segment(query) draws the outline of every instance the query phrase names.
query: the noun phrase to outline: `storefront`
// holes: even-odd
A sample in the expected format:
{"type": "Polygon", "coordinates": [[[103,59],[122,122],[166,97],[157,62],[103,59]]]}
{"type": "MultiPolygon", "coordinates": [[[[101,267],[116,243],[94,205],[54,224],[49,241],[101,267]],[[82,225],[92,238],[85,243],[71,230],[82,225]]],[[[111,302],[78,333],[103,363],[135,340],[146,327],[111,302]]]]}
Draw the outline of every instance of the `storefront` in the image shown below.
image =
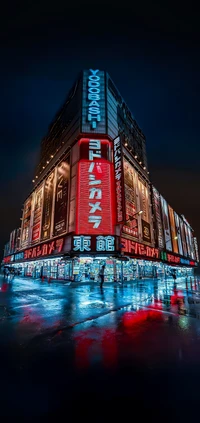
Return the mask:
{"type": "Polygon", "coordinates": [[[164,279],[172,276],[172,272],[176,269],[176,277],[182,277],[192,276],[197,263],[188,259],[170,253],[162,252],[155,248],[122,238],[123,246],[120,254],[117,241],[115,236],[100,236],[96,237],[88,236],[66,236],[52,241],[40,244],[5,258],[5,264],[11,264],[21,276],[33,278],[43,278],[57,280],[80,282],[84,282],[88,281],[96,283],[99,281],[99,272],[102,265],[105,264],[105,282],[128,281],[132,281],[140,279],[164,279]]]}
{"type": "Polygon", "coordinates": [[[72,271],[72,262],[65,263],[62,259],[62,257],[57,257],[59,258],[26,262],[14,263],[13,266],[19,272],[20,276],[36,278],[45,278],[49,279],[49,278],[57,280],[67,280],[71,279],[72,271]]]}
{"type": "Polygon", "coordinates": [[[172,272],[176,269],[176,277],[182,277],[193,276],[194,272],[193,268],[182,266],[175,266],[157,261],[145,260],[127,257],[120,258],[104,256],[81,256],[65,260],[61,257],[35,261],[17,263],[13,263],[12,266],[19,271],[21,276],[35,278],[41,278],[59,280],[68,280],[76,282],[86,282],[88,281],[96,283],[99,281],[99,272],[102,265],[105,264],[105,282],[114,282],[123,280],[128,282],[136,280],[157,278],[162,279],[172,277],[172,272]]]}

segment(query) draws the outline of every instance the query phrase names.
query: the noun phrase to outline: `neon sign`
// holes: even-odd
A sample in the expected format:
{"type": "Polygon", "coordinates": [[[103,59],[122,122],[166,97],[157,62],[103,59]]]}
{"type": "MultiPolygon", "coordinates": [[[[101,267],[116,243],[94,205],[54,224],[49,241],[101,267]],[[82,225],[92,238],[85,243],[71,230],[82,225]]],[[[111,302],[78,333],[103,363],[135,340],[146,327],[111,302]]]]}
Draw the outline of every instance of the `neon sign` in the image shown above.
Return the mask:
{"type": "Polygon", "coordinates": [[[145,256],[151,258],[159,258],[159,250],[156,248],[154,248],[138,243],[127,239],[121,238],[121,244],[123,244],[123,246],[122,251],[127,253],[141,256],[145,256]]]}
{"type": "Polygon", "coordinates": [[[14,259],[14,255],[9,256],[5,257],[4,257],[3,261],[5,264],[8,263],[12,262],[14,259]]]}
{"type": "Polygon", "coordinates": [[[97,125],[98,124],[96,123],[101,121],[101,115],[100,102],[99,104],[100,98],[100,78],[101,77],[96,74],[100,71],[98,70],[94,70],[90,69],[90,73],[91,73],[88,77],[88,88],[87,97],[90,102],[89,103],[87,117],[88,121],[91,122],[91,129],[95,129],[97,125]]]}
{"type": "Polygon", "coordinates": [[[15,261],[22,260],[24,259],[24,252],[20,252],[16,254],[15,255],[15,261]]]}
{"type": "Polygon", "coordinates": [[[121,142],[120,137],[117,137],[114,141],[114,161],[115,179],[116,193],[117,219],[117,223],[119,223],[123,222],[124,218],[124,206],[123,189],[123,185],[122,180],[123,176],[122,161],[122,153],[121,142]]]}
{"type": "Polygon", "coordinates": [[[115,237],[110,235],[106,236],[99,235],[97,236],[80,235],[78,236],[73,236],[73,247],[72,247],[74,252],[89,252],[93,251],[100,252],[114,252],[115,250],[115,237]]]}
{"type": "Polygon", "coordinates": [[[24,259],[30,259],[37,258],[54,254],[62,252],[64,240],[64,238],[59,238],[61,239],[54,240],[32,248],[26,249],[24,252],[24,259]]]}
{"type": "Polygon", "coordinates": [[[78,183],[78,198],[77,221],[76,230],[77,234],[85,233],[90,234],[113,234],[113,213],[112,196],[109,194],[112,186],[112,164],[108,161],[102,159],[101,144],[101,140],[88,140],[89,148],[89,160],[80,160],[78,167],[79,178],[78,183]]]}

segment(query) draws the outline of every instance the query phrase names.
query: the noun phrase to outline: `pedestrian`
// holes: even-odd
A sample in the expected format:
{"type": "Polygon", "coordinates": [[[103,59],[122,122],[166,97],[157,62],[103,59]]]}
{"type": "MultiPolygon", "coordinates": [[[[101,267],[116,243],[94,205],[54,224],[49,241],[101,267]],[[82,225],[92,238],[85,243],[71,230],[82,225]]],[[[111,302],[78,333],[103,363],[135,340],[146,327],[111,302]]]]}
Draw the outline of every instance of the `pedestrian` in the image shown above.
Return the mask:
{"type": "Polygon", "coordinates": [[[104,282],[104,278],[105,264],[103,264],[99,272],[99,276],[101,280],[100,283],[100,288],[102,288],[104,282]]]}

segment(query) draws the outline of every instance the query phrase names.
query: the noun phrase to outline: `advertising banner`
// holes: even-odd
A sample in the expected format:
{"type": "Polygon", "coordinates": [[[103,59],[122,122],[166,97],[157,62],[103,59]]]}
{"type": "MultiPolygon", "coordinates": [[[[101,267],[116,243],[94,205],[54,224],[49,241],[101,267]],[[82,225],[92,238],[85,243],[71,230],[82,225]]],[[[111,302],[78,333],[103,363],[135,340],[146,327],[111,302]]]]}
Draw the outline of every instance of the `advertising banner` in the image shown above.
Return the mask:
{"type": "Polygon", "coordinates": [[[187,257],[188,256],[187,247],[185,233],[184,227],[184,223],[182,219],[180,217],[180,225],[181,231],[181,235],[183,250],[183,255],[187,257]]]}
{"type": "Polygon", "coordinates": [[[195,259],[194,242],[193,239],[193,234],[190,226],[187,227],[188,231],[188,237],[190,248],[190,257],[193,259],[195,259]]]}
{"type": "Polygon", "coordinates": [[[8,256],[10,253],[10,242],[8,242],[5,244],[4,251],[4,257],[8,256]]]}
{"type": "Polygon", "coordinates": [[[150,243],[151,241],[151,232],[150,223],[149,212],[150,214],[149,207],[149,191],[146,185],[142,181],[139,177],[138,183],[138,187],[140,203],[140,210],[143,211],[142,216],[142,239],[145,241],[150,243]]]}
{"type": "Polygon", "coordinates": [[[137,174],[132,165],[124,158],[123,162],[124,174],[124,186],[125,204],[126,222],[123,226],[123,232],[138,238],[138,215],[136,215],[131,221],[130,218],[134,216],[137,211],[136,189],[137,183],[137,174]]]}
{"type": "Polygon", "coordinates": [[[152,188],[153,198],[153,205],[154,215],[156,219],[156,223],[157,235],[158,246],[160,249],[164,249],[164,243],[163,230],[161,214],[160,196],[158,191],[157,191],[155,187],[152,188]]]}
{"type": "Polygon", "coordinates": [[[32,208],[32,196],[30,196],[27,200],[24,205],[24,209],[22,225],[21,242],[21,246],[22,248],[28,245],[30,238],[30,224],[32,208]]]}
{"type": "Polygon", "coordinates": [[[169,217],[171,230],[172,240],[173,252],[178,254],[179,252],[178,248],[178,244],[177,233],[175,223],[174,212],[171,206],[168,205],[169,213],[169,217]]]}
{"type": "Polygon", "coordinates": [[[195,236],[193,239],[194,243],[195,257],[195,258],[197,261],[198,263],[199,261],[199,257],[198,246],[197,239],[195,236]]]}
{"type": "Polygon", "coordinates": [[[45,182],[44,189],[44,195],[43,210],[42,221],[41,238],[42,240],[49,239],[50,237],[51,226],[52,212],[53,198],[55,179],[55,169],[47,178],[45,182]]]}
{"type": "Polygon", "coordinates": [[[161,201],[161,205],[163,220],[163,224],[165,240],[165,246],[167,250],[172,251],[172,247],[171,238],[169,221],[168,208],[166,200],[161,196],[160,197],[161,201]]]}
{"type": "Polygon", "coordinates": [[[12,254],[14,252],[15,248],[16,234],[16,230],[13,230],[10,235],[10,253],[12,254]]]}
{"type": "Polygon", "coordinates": [[[177,213],[175,212],[174,211],[175,223],[176,227],[176,231],[178,239],[178,246],[179,254],[182,255],[183,255],[183,250],[182,245],[181,234],[180,219],[177,213]]]}
{"type": "Polygon", "coordinates": [[[43,194],[43,185],[35,191],[34,204],[33,220],[32,235],[32,243],[37,242],[40,240],[41,232],[41,224],[42,214],[43,194]]]}
{"type": "Polygon", "coordinates": [[[150,243],[151,241],[151,234],[150,225],[147,221],[146,223],[142,218],[141,222],[142,220],[142,236],[143,240],[150,243]]]}
{"type": "Polygon", "coordinates": [[[187,248],[189,257],[190,257],[194,258],[193,249],[192,250],[191,234],[190,228],[184,221],[184,226],[186,238],[187,248]]]}
{"type": "Polygon", "coordinates": [[[56,184],[55,197],[54,221],[54,232],[53,230],[54,236],[55,236],[59,235],[66,231],[67,217],[68,193],[70,168],[69,165],[69,158],[64,160],[58,165],[57,170],[56,184]]]}

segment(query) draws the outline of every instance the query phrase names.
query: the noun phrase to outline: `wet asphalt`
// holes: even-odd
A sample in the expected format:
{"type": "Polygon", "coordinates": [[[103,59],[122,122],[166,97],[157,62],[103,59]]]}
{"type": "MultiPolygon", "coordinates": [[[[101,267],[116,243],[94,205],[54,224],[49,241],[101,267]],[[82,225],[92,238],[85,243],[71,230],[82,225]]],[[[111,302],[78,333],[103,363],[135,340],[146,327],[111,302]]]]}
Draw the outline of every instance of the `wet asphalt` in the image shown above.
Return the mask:
{"type": "Polygon", "coordinates": [[[144,417],[150,420],[178,420],[185,421],[199,413],[198,408],[200,393],[200,283],[197,278],[193,279],[178,278],[175,284],[173,280],[142,280],[122,285],[104,284],[102,291],[98,285],[90,284],[72,284],[17,278],[8,281],[0,277],[0,416],[13,417],[22,417],[27,421],[54,418],[67,419],[71,418],[98,421],[114,419],[135,419],[139,412],[140,420],[144,417]]]}

